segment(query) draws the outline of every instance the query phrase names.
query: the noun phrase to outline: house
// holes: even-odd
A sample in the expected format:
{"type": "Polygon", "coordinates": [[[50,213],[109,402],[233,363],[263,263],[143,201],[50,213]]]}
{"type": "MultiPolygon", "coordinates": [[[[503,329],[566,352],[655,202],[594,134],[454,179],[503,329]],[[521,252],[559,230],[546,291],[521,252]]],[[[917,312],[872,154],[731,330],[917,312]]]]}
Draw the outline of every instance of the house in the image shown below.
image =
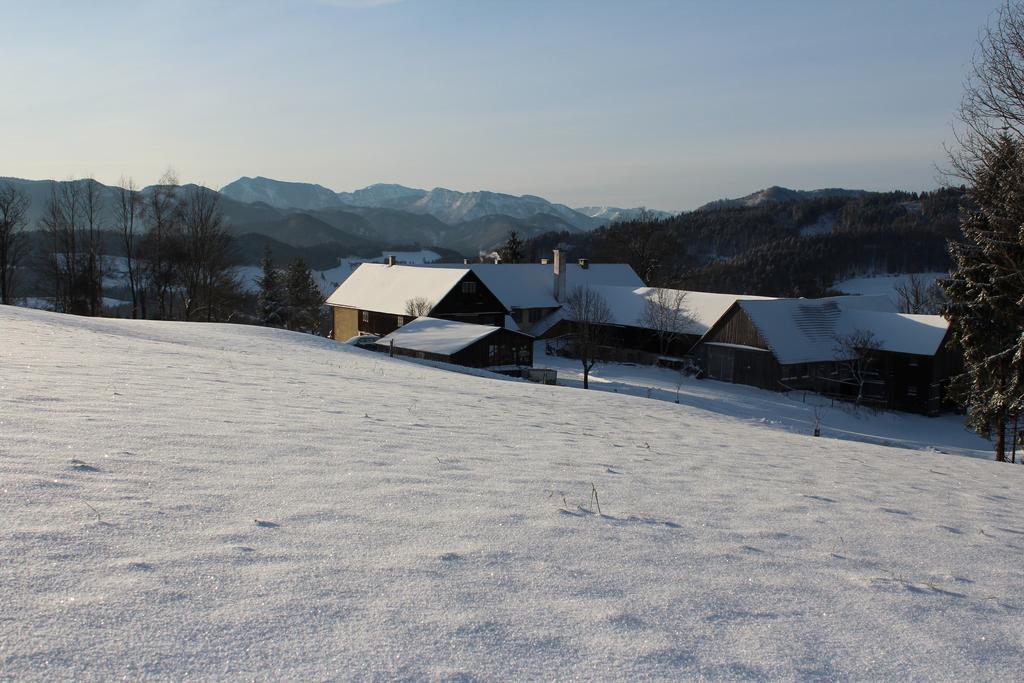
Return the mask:
{"type": "Polygon", "coordinates": [[[702,337],[693,350],[709,378],[779,391],[801,388],[848,400],[860,394],[863,401],[875,406],[933,415],[950,405],[947,394],[949,378],[959,370],[958,355],[948,349],[949,323],[940,316],[900,314],[894,311],[891,300],[883,296],[851,296],[814,299],[738,300],[702,337]]]}
{"type": "Polygon", "coordinates": [[[418,317],[375,342],[378,348],[390,350],[395,354],[450,363],[474,368],[503,369],[513,366],[531,367],[533,363],[533,337],[497,326],[467,323],[453,320],[428,317],[418,317]]]}
{"type": "Polygon", "coordinates": [[[385,264],[363,263],[330,295],[326,302],[332,312],[333,338],[342,341],[358,335],[385,335],[421,315],[485,325],[501,326],[505,324],[506,308],[471,269],[396,265],[392,256],[385,264]]]}
{"type": "MultiPolygon", "coordinates": [[[[591,287],[607,303],[612,317],[605,327],[606,346],[625,351],[614,355],[623,360],[653,364],[663,352],[658,329],[647,313],[649,307],[663,305],[680,296],[684,311],[683,329],[678,329],[663,355],[679,358],[687,355],[701,336],[739,299],[764,300],[768,297],[640,287],[598,285],[591,287]]],[[[546,319],[532,330],[538,337],[549,338],[571,333],[573,320],[570,311],[564,308],[546,319]]]]}
{"type": "MultiPolygon", "coordinates": [[[[502,303],[518,328],[532,334],[535,325],[561,308],[567,296],[578,287],[614,286],[636,288],[645,284],[628,264],[591,264],[586,258],[574,263],[567,263],[563,252],[555,249],[552,260],[544,259],[539,263],[511,264],[480,263],[466,265],[502,303]]],[[[446,266],[434,265],[430,267],[442,268],[446,266]]]]}
{"type": "Polygon", "coordinates": [[[418,266],[398,266],[391,257],[386,264],[362,263],[326,301],[332,312],[335,339],[344,340],[360,334],[388,334],[418,315],[496,326],[527,332],[539,321],[559,310],[567,293],[580,286],[611,285],[637,287],[644,285],[632,268],[624,264],[590,264],[585,259],[573,264],[566,264],[563,252],[555,250],[553,263],[527,264],[434,264],[418,266]]]}

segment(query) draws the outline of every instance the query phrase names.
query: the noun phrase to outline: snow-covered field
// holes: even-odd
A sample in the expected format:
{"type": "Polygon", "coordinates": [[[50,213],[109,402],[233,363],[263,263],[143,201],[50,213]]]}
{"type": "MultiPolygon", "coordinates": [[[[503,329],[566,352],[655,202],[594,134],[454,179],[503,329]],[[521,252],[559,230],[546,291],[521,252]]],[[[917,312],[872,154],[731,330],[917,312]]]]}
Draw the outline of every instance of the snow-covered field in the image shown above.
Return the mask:
{"type": "Polygon", "coordinates": [[[293,333],[241,326],[88,319],[0,306],[0,679],[524,679],[567,680],[735,678],[1015,680],[1024,668],[1024,587],[1022,583],[1024,468],[976,459],[800,435],[673,402],[452,373],[293,333]]]}
{"type": "MultiPolygon", "coordinates": [[[[963,416],[952,414],[930,417],[894,411],[875,410],[825,398],[810,392],[796,391],[785,394],[742,385],[689,377],[665,368],[617,363],[600,363],[590,375],[590,389],[672,402],[736,418],[746,423],[786,430],[801,434],[811,434],[816,422],[820,421],[822,434],[827,437],[906,448],[936,451],[989,459],[993,457],[993,444],[965,427],[963,416]]],[[[535,342],[534,366],[555,369],[558,374],[558,384],[582,388],[582,370],[578,360],[546,355],[544,341],[535,342]]]]}

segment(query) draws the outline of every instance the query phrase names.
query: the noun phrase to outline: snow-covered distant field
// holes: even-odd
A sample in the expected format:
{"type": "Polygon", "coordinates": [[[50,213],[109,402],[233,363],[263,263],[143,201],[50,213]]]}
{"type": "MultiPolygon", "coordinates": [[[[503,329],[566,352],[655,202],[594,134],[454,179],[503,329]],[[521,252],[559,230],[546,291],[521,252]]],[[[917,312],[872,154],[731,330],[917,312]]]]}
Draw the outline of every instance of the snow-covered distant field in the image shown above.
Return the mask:
{"type": "Polygon", "coordinates": [[[293,333],[243,326],[90,319],[0,306],[0,679],[413,679],[677,680],[698,678],[1015,680],[1024,669],[1023,468],[969,458],[800,435],[690,406],[631,396],[452,373],[293,333]]]}
{"type": "MultiPolygon", "coordinates": [[[[880,275],[852,278],[837,282],[833,284],[833,289],[846,294],[877,295],[888,295],[897,305],[899,302],[895,288],[904,285],[908,280],[911,274],[902,274],[900,275],[880,275]]],[[[928,272],[917,274],[924,286],[929,286],[937,279],[949,277],[947,272],[928,272]]]]}
{"type": "MultiPolygon", "coordinates": [[[[398,263],[420,265],[437,261],[442,257],[435,252],[427,250],[412,252],[390,251],[383,252],[380,257],[369,259],[357,257],[351,257],[339,259],[339,264],[333,268],[321,271],[311,271],[325,296],[331,293],[361,264],[365,262],[383,263],[389,256],[395,256],[398,263]]],[[[256,282],[262,271],[259,266],[239,266],[237,273],[245,288],[255,291],[257,287],[256,282]]]]}

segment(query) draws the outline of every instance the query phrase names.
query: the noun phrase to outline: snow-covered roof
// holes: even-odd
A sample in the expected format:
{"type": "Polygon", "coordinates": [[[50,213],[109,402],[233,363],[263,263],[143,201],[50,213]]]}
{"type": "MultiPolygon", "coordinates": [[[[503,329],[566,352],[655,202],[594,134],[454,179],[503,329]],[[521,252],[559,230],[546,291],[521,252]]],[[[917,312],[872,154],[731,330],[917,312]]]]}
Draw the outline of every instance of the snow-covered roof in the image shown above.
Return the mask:
{"type": "Polygon", "coordinates": [[[742,300],[738,302],[778,360],[783,365],[834,360],[841,356],[838,339],[859,332],[870,332],[882,351],[934,356],[945,336],[949,323],[940,316],[898,314],[887,296],[848,296],[816,299],[742,300]]]}
{"type": "MultiPolygon", "coordinates": [[[[554,267],[550,264],[505,264],[477,263],[468,265],[448,266],[441,264],[430,264],[434,268],[471,269],[491,292],[509,309],[518,308],[554,308],[560,305],[554,295],[554,267]]],[[[591,264],[585,269],[577,263],[568,263],[566,267],[565,292],[569,293],[578,286],[605,286],[642,287],[644,283],[628,264],[591,264]]]]}
{"type": "Polygon", "coordinates": [[[457,283],[469,272],[467,268],[441,268],[363,263],[327,298],[327,304],[400,315],[406,314],[408,300],[416,298],[423,298],[435,305],[454,288],[457,283]]]}
{"type": "Polygon", "coordinates": [[[476,342],[503,328],[492,326],[425,317],[418,317],[377,341],[376,345],[389,346],[393,340],[396,348],[447,355],[455,354],[476,342]]]}
{"type": "MultiPolygon", "coordinates": [[[[702,335],[725,313],[734,302],[740,299],[765,300],[770,298],[750,295],[740,295],[681,290],[661,290],[669,293],[679,291],[684,293],[683,304],[690,322],[686,333],[702,335]]],[[[613,318],[613,324],[626,326],[645,327],[643,320],[648,300],[654,299],[659,292],[659,288],[643,287],[635,288],[629,287],[599,286],[592,288],[603,297],[611,310],[613,318]]]]}

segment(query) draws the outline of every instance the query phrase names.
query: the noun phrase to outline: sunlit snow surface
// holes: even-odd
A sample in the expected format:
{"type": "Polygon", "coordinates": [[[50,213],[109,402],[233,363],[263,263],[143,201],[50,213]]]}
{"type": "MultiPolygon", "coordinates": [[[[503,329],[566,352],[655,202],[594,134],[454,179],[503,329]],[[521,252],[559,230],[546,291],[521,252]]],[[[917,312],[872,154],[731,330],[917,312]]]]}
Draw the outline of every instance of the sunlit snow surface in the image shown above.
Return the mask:
{"type": "Polygon", "coordinates": [[[490,679],[589,680],[727,678],[1014,680],[1024,668],[1024,589],[1020,580],[1024,541],[1024,468],[957,456],[804,436],[666,401],[456,374],[301,335],[243,326],[95,320],[0,306],[0,679],[490,679]]]}

